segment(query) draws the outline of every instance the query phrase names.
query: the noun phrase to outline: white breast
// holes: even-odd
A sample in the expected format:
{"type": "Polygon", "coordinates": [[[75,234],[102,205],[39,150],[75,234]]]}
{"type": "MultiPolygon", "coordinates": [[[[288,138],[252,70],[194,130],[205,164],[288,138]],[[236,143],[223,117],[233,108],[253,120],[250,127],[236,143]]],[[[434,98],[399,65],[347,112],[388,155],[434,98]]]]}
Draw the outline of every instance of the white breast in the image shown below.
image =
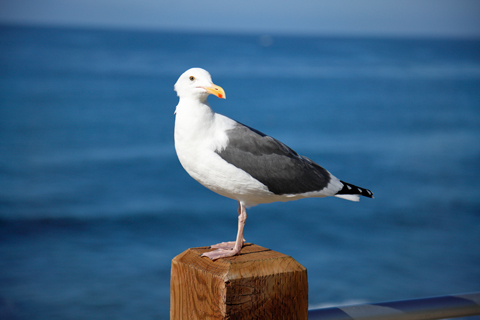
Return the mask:
{"type": "Polygon", "coordinates": [[[197,181],[209,189],[223,196],[244,202],[248,207],[261,203],[271,202],[272,194],[267,187],[242,170],[230,164],[220,157],[215,151],[224,148],[229,141],[225,131],[233,127],[234,121],[221,115],[214,113],[208,105],[200,103],[195,106],[190,105],[184,106],[180,102],[176,109],[175,132],[175,148],[180,162],[185,170],[197,181]]]}

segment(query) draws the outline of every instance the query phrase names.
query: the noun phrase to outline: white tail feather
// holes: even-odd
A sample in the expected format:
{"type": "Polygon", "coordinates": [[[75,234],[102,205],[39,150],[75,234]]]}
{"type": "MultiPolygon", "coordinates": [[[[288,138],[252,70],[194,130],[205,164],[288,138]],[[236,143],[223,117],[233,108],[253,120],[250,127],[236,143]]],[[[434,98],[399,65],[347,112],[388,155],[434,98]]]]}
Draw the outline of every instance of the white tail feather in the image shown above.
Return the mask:
{"type": "Polygon", "coordinates": [[[335,197],[341,198],[347,200],[358,202],[360,199],[359,200],[359,195],[342,194],[338,195],[335,195],[335,197]]]}

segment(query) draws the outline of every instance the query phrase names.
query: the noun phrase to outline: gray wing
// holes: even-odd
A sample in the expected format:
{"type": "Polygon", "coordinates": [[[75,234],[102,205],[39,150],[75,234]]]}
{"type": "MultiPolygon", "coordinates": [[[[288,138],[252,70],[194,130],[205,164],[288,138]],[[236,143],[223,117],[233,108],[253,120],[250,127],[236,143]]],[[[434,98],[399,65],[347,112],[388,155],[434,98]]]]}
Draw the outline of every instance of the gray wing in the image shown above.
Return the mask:
{"type": "Polygon", "coordinates": [[[268,187],[270,191],[278,195],[285,194],[299,194],[312,191],[320,191],[327,187],[332,175],[326,170],[308,158],[299,155],[290,148],[281,142],[250,127],[238,123],[235,127],[227,131],[227,135],[229,140],[225,149],[216,151],[224,160],[248,173],[253,177],[268,187]]]}

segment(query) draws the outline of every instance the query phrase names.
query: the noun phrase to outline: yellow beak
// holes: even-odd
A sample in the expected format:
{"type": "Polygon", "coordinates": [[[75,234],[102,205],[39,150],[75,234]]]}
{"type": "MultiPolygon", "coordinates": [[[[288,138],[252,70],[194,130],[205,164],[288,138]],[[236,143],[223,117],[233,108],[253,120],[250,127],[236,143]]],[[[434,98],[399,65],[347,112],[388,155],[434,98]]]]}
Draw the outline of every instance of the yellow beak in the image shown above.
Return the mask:
{"type": "Polygon", "coordinates": [[[216,96],[219,98],[227,99],[223,88],[214,84],[211,85],[213,86],[205,87],[204,88],[206,91],[207,89],[207,92],[216,96]]]}

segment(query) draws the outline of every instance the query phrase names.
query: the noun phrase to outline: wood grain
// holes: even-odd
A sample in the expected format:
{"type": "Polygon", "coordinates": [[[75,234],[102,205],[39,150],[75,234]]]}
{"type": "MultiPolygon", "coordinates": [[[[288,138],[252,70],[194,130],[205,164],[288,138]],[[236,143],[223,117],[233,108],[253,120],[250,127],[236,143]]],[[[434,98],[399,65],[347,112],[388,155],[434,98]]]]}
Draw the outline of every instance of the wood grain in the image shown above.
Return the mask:
{"type": "Polygon", "coordinates": [[[246,244],[239,255],[233,257],[212,261],[205,257],[199,257],[202,253],[211,250],[206,247],[190,248],[179,255],[172,260],[171,279],[171,301],[170,320],[191,319],[273,319],[306,320],[308,315],[308,292],[307,273],[306,269],[291,257],[253,244],[246,244]]]}

